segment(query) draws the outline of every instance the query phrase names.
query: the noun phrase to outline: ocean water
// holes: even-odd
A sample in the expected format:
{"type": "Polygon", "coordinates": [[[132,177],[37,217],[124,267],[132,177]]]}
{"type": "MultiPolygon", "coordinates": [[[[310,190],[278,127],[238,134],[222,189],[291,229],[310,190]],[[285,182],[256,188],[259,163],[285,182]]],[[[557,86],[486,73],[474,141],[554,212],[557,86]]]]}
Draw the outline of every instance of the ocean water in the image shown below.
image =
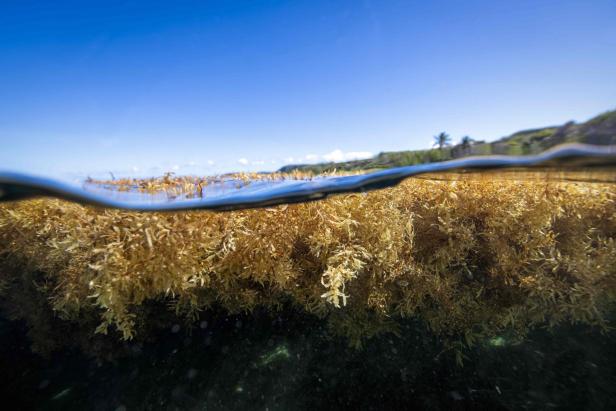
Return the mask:
{"type": "Polygon", "coordinates": [[[366,191],[394,186],[409,177],[433,173],[442,173],[460,170],[465,171],[510,169],[519,168],[528,170],[543,168],[583,173],[589,168],[613,167],[616,163],[616,151],[613,146],[597,146],[581,144],[565,144],[546,151],[538,155],[520,156],[487,156],[467,157],[455,160],[402,167],[354,175],[288,179],[260,179],[253,181],[222,176],[198,181],[207,184],[197,192],[197,179],[192,185],[192,189],[184,190],[183,194],[170,196],[166,193],[143,193],[128,183],[124,190],[117,190],[115,186],[107,183],[85,182],[80,188],[45,178],[10,172],[0,172],[0,201],[7,201],[37,196],[51,196],[87,204],[138,211],[177,211],[198,209],[224,211],[245,209],[319,200],[331,195],[366,191]]]}
{"type": "MultiPolygon", "coordinates": [[[[498,410],[579,409],[600,410],[616,409],[616,334],[614,330],[614,307],[604,309],[605,328],[578,321],[564,321],[551,328],[544,324],[535,325],[522,339],[513,334],[515,326],[457,349],[445,343],[448,337],[433,331],[420,316],[398,317],[396,331],[380,333],[363,340],[361,346],[349,344],[349,339],[334,332],[324,318],[307,313],[284,298],[276,310],[257,306],[253,311],[230,312],[214,304],[191,321],[181,320],[162,297],[145,301],[140,309],[145,318],[154,318],[145,339],[124,340],[113,335],[39,350],[32,346],[40,327],[56,328],[55,332],[86,339],[78,329],[89,320],[67,321],[32,296],[47,286],[37,279],[19,298],[8,298],[4,293],[0,321],[0,390],[7,409],[108,410],[291,410],[334,409],[480,409],[498,410]],[[19,305],[34,305],[27,316],[17,316],[19,305]]],[[[330,195],[384,189],[410,178],[423,182],[464,181],[543,181],[547,187],[564,182],[598,187],[588,195],[610,196],[616,179],[616,150],[573,145],[534,157],[491,157],[400,168],[361,175],[274,180],[219,177],[198,188],[199,180],[187,180],[190,184],[174,191],[150,192],[131,182],[119,184],[87,181],[80,187],[66,186],[48,179],[0,172],[0,197],[9,207],[27,199],[44,195],[99,206],[144,212],[167,211],[181,214],[187,209],[228,211],[258,208],[252,213],[265,213],[274,206],[322,199],[330,195]]],[[[12,270],[14,254],[2,252],[0,262],[3,270],[12,270]]],[[[616,276],[616,267],[609,265],[597,268],[609,278],[616,276]]],[[[599,237],[608,245],[616,239],[599,237]]]]}

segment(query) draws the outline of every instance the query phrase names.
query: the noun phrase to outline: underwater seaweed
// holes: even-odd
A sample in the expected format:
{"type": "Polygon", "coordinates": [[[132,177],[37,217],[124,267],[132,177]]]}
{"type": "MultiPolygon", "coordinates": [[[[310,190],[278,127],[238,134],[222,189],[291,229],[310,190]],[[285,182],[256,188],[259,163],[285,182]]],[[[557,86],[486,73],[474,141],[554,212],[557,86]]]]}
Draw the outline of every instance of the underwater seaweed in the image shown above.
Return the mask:
{"type": "Polygon", "coordinates": [[[563,322],[585,323],[607,330],[616,295],[616,188],[613,184],[569,181],[549,181],[530,172],[523,178],[458,177],[409,179],[395,187],[369,193],[342,195],[318,202],[223,213],[196,211],[177,213],[147,213],[95,208],[52,199],[37,199],[0,205],[0,278],[2,298],[12,303],[12,316],[24,318],[35,328],[37,315],[28,311],[45,307],[64,322],[81,324],[72,332],[112,334],[128,340],[148,331],[144,325],[158,321],[150,311],[141,308],[150,301],[166,301],[176,315],[194,323],[200,311],[216,305],[231,313],[248,312],[259,307],[278,311],[285,304],[327,320],[333,334],[346,336],[352,345],[360,346],[362,340],[383,332],[396,332],[397,321],[410,316],[418,318],[450,344],[470,346],[508,331],[522,337],[535,327],[552,327],[563,322]],[[35,289],[23,287],[24,278],[35,282],[35,289]]]}

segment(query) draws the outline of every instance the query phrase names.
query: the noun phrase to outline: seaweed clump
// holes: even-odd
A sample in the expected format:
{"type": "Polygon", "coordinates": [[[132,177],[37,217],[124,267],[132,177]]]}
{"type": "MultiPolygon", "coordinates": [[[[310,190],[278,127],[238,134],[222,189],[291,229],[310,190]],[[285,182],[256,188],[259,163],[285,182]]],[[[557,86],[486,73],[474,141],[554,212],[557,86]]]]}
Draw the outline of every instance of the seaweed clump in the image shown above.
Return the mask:
{"type": "Polygon", "coordinates": [[[179,318],[194,324],[202,310],[215,307],[229,313],[250,312],[258,307],[273,311],[290,308],[324,319],[333,334],[345,337],[357,347],[366,339],[383,332],[396,332],[401,320],[410,317],[417,318],[451,347],[469,346],[505,333],[521,337],[536,327],[553,327],[563,322],[581,323],[607,330],[616,295],[616,188],[609,184],[574,182],[547,182],[540,179],[506,180],[478,178],[454,180],[409,179],[398,186],[376,192],[338,196],[318,202],[256,210],[229,212],[142,213],[92,208],[48,198],[0,205],[0,301],[9,316],[27,320],[36,350],[53,349],[51,320],[62,325],[61,339],[91,341],[95,333],[116,340],[144,339],[153,326],[179,318]],[[159,316],[150,303],[163,303],[173,315],[159,316]]]}

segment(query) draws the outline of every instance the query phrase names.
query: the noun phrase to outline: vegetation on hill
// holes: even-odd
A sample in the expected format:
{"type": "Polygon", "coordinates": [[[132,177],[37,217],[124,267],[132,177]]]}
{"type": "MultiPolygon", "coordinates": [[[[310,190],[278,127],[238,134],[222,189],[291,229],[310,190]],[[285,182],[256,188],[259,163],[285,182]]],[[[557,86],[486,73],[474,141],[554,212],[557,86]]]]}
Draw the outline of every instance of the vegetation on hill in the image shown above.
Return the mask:
{"type": "Polygon", "coordinates": [[[473,155],[488,155],[493,154],[516,155],[536,154],[559,144],[576,142],[580,143],[604,145],[609,144],[616,144],[616,110],[601,114],[584,123],[578,124],[571,122],[559,127],[555,126],[521,131],[493,142],[474,141],[467,136],[463,137],[459,144],[450,146],[450,138],[444,131],[434,137],[434,143],[438,148],[424,150],[389,152],[383,152],[370,159],[350,161],[337,163],[327,163],[304,165],[288,165],[281,168],[280,172],[289,172],[295,170],[317,173],[330,172],[334,170],[341,171],[352,171],[396,167],[448,160],[473,155]]]}

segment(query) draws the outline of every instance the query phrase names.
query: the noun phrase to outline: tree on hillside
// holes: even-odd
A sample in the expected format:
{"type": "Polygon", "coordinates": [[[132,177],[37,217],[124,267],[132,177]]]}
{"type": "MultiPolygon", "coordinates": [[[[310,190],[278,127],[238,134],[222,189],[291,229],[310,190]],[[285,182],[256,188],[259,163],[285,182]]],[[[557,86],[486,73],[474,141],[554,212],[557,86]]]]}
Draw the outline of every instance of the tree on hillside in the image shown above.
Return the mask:
{"type": "Polygon", "coordinates": [[[460,142],[460,143],[462,147],[466,149],[470,147],[474,142],[474,141],[471,137],[467,136],[463,136],[460,142]]]}
{"type": "Polygon", "coordinates": [[[451,137],[446,133],[445,132],[441,132],[436,136],[434,136],[434,146],[438,146],[439,150],[441,150],[446,146],[450,145],[451,139],[451,137]]]}
{"type": "Polygon", "coordinates": [[[460,145],[463,155],[467,155],[470,153],[471,147],[474,142],[472,138],[468,136],[464,136],[460,141],[460,145]]]}

